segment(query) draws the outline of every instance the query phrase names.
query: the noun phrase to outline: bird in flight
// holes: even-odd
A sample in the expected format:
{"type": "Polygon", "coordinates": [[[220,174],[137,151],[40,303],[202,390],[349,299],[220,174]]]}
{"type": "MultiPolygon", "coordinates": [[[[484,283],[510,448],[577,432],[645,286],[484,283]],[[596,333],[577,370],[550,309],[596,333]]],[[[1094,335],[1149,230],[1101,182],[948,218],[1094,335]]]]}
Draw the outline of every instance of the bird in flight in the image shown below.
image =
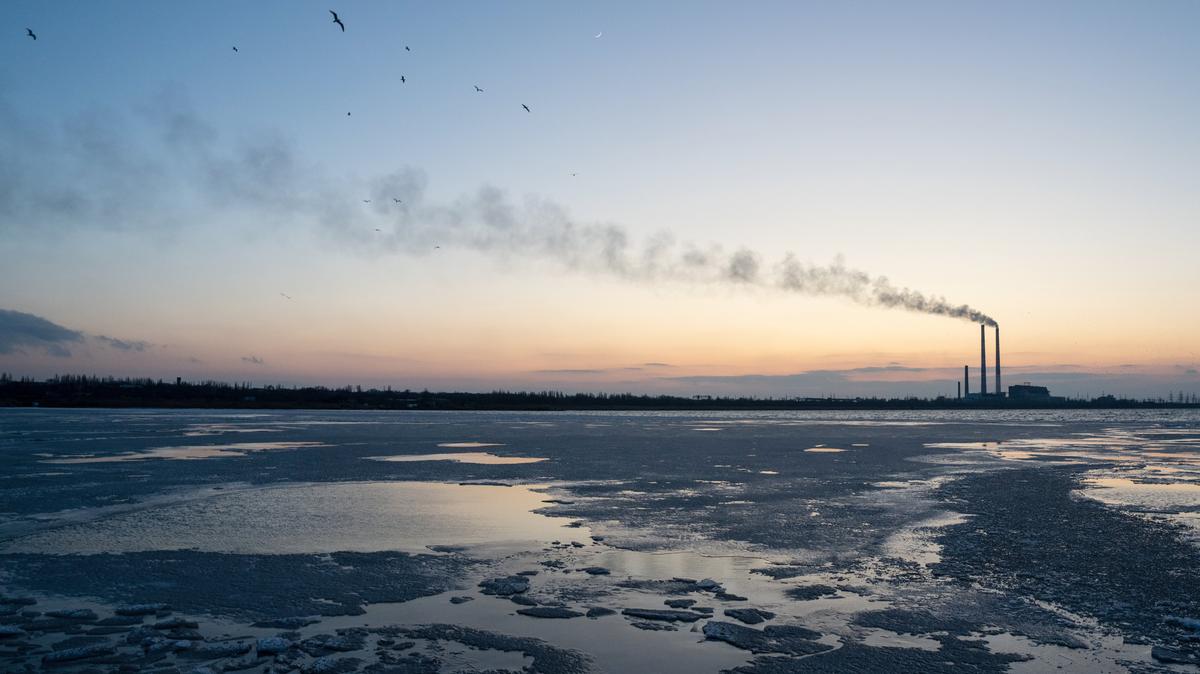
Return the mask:
{"type": "Polygon", "coordinates": [[[570,173],[570,176],[575,177],[579,174],[576,173],[570,173]]]}
{"type": "Polygon", "coordinates": [[[371,200],[367,199],[365,199],[364,198],[363,203],[371,203],[371,200]]]}
{"type": "Polygon", "coordinates": [[[375,228],[375,230],[373,231],[379,232],[383,231],[379,228],[375,228]]]}
{"type": "Polygon", "coordinates": [[[237,47],[235,46],[233,46],[232,49],[234,52],[238,52],[239,51],[237,47]]]}
{"type": "Polygon", "coordinates": [[[526,112],[531,112],[530,108],[527,105],[523,104],[522,105],[522,106],[526,112]]]}
{"type": "Polygon", "coordinates": [[[329,11],[333,18],[332,22],[340,26],[342,32],[345,32],[345,26],[338,16],[337,13],[330,9],[329,11]]]}
{"type": "Polygon", "coordinates": [[[406,44],[405,48],[406,52],[411,52],[411,49],[406,44]]]}
{"type": "Polygon", "coordinates": [[[478,92],[482,93],[484,90],[476,85],[474,85],[474,88],[476,92],[478,92]]]}
{"type": "Polygon", "coordinates": [[[280,292],[279,294],[284,298],[291,301],[292,297],[284,293],[280,292]]]}
{"type": "Polygon", "coordinates": [[[394,202],[398,204],[403,203],[402,200],[393,197],[392,199],[393,201],[394,202]]]}
{"type": "Polygon", "coordinates": [[[595,37],[594,38],[598,39],[602,37],[603,33],[602,31],[593,36],[595,37]]]}
{"type": "Polygon", "coordinates": [[[351,116],[351,112],[347,112],[347,114],[346,112],[347,116],[351,116]]]}
{"type": "Polygon", "coordinates": [[[29,28],[27,28],[27,36],[31,38],[36,41],[37,37],[35,33],[29,28]]]}
{"type": "Polygon", "coordinates": [[[400,79],[402,83],[406,83],[406,78],[403,74],[400,79]]]}

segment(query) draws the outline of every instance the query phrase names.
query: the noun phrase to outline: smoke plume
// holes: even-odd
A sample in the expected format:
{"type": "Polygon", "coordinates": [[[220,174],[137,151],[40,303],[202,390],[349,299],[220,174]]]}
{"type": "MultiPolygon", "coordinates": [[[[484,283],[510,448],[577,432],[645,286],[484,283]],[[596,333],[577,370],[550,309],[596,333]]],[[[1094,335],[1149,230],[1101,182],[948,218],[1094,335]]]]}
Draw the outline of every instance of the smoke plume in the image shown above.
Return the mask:
{"type": "Polygon", "coordinates": [[[0,99],[0,233],[9,237],[22,230],[45,232],[83,227],[129,230],[197,225],[236,219],[263,224],[309,224],[339,245],[367,255],[392,254],[424,255],[436,247],[466,249],[501,260],[528,259],[549,261],[566,270],[607,275],[638,282],[673,282],[768,288],[805,295],[841,297],[862,305],[951,317],[993,325],[996,321],[975,308],[892,284],[887,278],[847,267],[840,258],[829,264],[809,264],[790,253],[774,261],[753,250],[682,242],[664,231],[639,240],[619,224],[576,221],[555,202],[531,197],[518,204],[493,186],[442,204],[427,197],[427,178],[421,170],[408,168],[367,179],[334,179],[299,161],[290,143],[272,132],[258,134],[252,140],[228,142],[192,111],[181,96],[166,94],[139,111],[130,124],[119,116],[95,112],[54,128],[22,118],[0,99]]]}
{"type": "Polygon", "coordinates": [[[550,260],[569,270],[604,274],[640,282],[678,282],[760,287],[813,296],[837,296],[865,305],[959,318],[994,326],[995,321],[980,310],[893,284],[886,278],[848,267],[840,258],[826,265],[805,263],[792,253],[770,263],[760,253],[746,248],[727,250],[715,244],[704,246],[678,241],[666,231],[637,242],[625,228],[614,224],[577,222],[554,202],[530,198],[518,206],[494,188],[484,188],[451,204],[427,204],[424,197],[425,176],[420,172],[409,168],[379,180],[371,195],[371,207],[360,219],[343,212],[336,220],[325,223],[338,235],[358,246],[421,254],[435,246],[463,248],[489,255],[550,260]],[[401,205],[391,200],[392,194],[404,194],[401,205]]]}

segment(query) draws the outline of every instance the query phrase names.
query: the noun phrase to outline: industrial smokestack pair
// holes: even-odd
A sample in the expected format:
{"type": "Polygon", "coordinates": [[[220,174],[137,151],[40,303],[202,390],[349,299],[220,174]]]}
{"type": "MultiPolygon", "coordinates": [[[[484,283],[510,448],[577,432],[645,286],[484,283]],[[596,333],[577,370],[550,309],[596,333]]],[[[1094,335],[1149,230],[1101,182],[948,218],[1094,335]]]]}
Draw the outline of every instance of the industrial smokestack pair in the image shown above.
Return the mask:
{"type": "MultiPolygon", "coordinates": [[[[981,395],[986,397],[987,393],[986,339],[985,325],[981,324],[981,368],[980,372],[981,380],[981,395]]],[[[996,395],[1002,395],[1000,355],[1000,344],[999,329],[998,324],[995,327],[995,386],[994,391],[996,395]]]]}

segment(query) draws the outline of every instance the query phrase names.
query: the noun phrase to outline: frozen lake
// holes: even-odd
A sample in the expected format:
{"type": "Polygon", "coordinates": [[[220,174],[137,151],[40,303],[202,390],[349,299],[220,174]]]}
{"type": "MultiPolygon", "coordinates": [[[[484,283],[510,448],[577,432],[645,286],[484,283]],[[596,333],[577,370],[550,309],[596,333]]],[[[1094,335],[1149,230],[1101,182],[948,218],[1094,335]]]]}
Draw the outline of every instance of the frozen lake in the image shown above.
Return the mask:
{"type": "Polygon", "coordinates": [[[94,646],[97,651],[55,671],[112,663],[145,666],[156,645],[187,641],[188,649],[162,646],[166,664],[306,668],[324,656],[344,667],[436,672],[478,669],[553,671],[828,671],[889,668],[895,671],[1129,671],[1194,658],[1191,619],[1199,619],[1200,416],[1180,411],[1130,412],[522,413],[84,410],[3,410],[0,418],[0,665],[37,667],[56,650],[94,646]],[[125,639],[136,624],[101,624],[118,605],[169,604],[143,623],[180,617],[197,624],[125,639]],[[220,646],[222,633],[266,638],[282,633],[291,646],[276,654],[220,646]],[[96,615],[62,619],[28,615],[58,609],[89,609],[96,615]]]}

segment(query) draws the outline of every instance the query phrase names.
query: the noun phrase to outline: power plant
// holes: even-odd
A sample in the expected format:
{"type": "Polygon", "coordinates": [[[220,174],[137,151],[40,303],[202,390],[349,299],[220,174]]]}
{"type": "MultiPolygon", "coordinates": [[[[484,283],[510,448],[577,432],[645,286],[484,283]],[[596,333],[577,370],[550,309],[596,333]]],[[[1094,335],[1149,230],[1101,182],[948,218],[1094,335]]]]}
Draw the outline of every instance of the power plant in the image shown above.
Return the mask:
{"type": "Polygon", "coordinates": [[[1033,385],[1030,382],[1009,386],[1006,393],[1002,385],[1000,355],[1000,337],[998,324],[991,322],[995,332],[995,352],[994,381],[989,394],[986,348],[986,324],[980,324],[980,380],[979,393],[970,393],[970,376],[969,365],[964,365],[963,378],[958,384],[958,400],[965,402],[989,403],[1002,403],[1006,401],[1018,401],[1018,404],[1046,404],[1063,402],[1064,398],[1052,396],[1046,387],[1033,385]]]}

